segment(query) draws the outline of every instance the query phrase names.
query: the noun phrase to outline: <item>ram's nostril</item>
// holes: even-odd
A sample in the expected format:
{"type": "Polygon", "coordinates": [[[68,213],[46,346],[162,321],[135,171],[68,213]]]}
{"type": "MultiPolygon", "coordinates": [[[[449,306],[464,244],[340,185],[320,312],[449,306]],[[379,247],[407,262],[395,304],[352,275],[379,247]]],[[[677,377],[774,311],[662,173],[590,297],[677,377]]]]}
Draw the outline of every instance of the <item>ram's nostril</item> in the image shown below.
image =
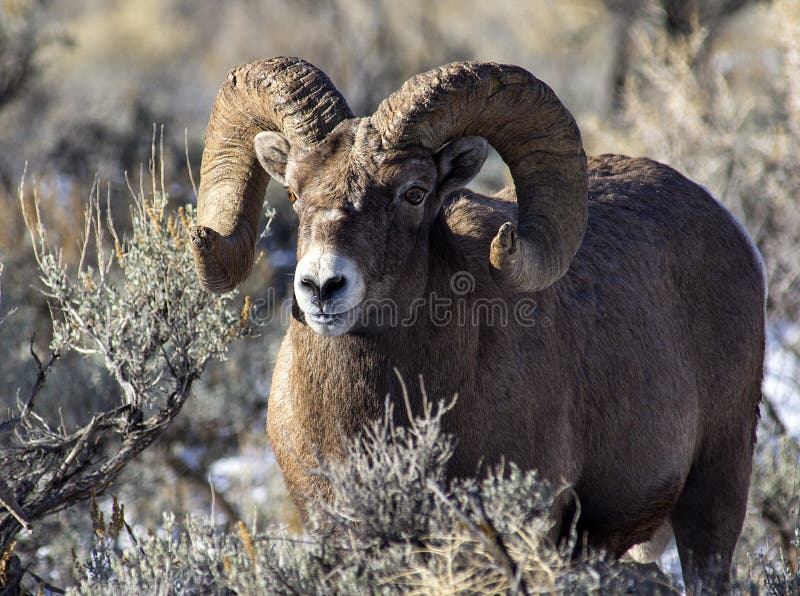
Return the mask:
{"type": "Polygon", "coordinates": [[[322,294],[329,296],[333,294],[342,288],[346,285],[346,279],[342,276],[337,276],[327,280],[323,285],[321,291],[322,294]]]}
{"type": "Polygon", "coordinates": [[[308,276],[302,276],[300,281],[302,285],[312,292],[314,295],[318,295],[320,292],[320,288],[316,282],[312,277],[308,276]]]}

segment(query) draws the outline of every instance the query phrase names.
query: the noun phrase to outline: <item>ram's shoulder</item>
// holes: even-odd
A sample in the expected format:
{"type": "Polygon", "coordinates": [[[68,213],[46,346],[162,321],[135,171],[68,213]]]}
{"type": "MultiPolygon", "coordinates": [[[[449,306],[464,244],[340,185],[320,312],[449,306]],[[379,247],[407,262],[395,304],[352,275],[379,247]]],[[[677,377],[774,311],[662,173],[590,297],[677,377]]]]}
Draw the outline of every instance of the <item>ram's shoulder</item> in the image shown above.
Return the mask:
{"type": "Polygon", "coordinates": [[[442,208],[443,217],[449,230],[458,237],[466,239],[480,239],[490,242],[501,225],[507,221],[515,221],[517,216],[517,208],[512,189],[510,195],[504,191],[493,197],[489,197],[464,189],[450,195],[446,200],[442,208]]]}

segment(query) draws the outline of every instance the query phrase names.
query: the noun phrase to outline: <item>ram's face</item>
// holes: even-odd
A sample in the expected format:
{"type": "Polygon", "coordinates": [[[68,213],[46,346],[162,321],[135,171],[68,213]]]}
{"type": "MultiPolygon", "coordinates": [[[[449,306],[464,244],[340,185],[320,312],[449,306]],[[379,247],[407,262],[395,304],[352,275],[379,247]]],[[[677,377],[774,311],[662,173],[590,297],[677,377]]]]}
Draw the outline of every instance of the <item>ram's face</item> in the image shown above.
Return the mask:
{"type": "Polygon", "coordinates": [[[370,325],[363,307],[369,301],[400,308],[407,303],[425,268],[429,235],[445,194],[470,180],[482,165],[486,152],[486,141],[473,137],[458,140],[437,153],[416,147],[387,151],[382,148],[379,134],[364,120],[349,120],[332,132],[324,142],[310,151],[299,152],[277,133],[261,133],[256,138],[256,151],[260,161],[270,175],[287,187],[299,220],[297,260],[294,282],[295,299],[306,325],[319,334],[335,336],[370,325]]]}

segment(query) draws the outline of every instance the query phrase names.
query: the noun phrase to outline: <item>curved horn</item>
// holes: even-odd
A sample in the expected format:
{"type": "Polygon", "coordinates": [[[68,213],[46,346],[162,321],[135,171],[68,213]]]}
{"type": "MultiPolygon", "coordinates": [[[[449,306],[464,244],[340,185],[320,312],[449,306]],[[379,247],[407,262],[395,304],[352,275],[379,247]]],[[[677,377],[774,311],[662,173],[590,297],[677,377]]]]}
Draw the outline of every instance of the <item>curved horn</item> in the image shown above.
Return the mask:
{"type": "Polygon", "coordinates": [[[191,231],[197,274],[206,287],[217,292],[230,291],[246,278],[253,263],[256,239],[266,187],[269,177],[257,161],[253,139],[258,132],[271,130],[282,133],[292,146],[308,147],[318,143],[342,120],[353,117],[346,102],[324,73],[302,59],[281,57],[242,65],[230,71],[215,100],[207,129],[201,168],[201,179],[198,197],[198,226],[191,231]]]}
{"type": "Polygon", "coordinates": [[[510,168],[516,189],[518,208],[517,222],[506,222],[498,231],[491,244],[490,257],[498,283],[520,291],[535,291],[547,287],[564,275],[583,238],[587,215],[587,164],[579,130],[572,116],[548,86],[520,67],[476,62],[455,62],[412,78],[382,103],[370,121],[380,131],[385,145],[400,146],[407,144],[422,145],[435,151],[445,143],[462,136],[476,135],[486,138],[498,151],[510,168]]]}

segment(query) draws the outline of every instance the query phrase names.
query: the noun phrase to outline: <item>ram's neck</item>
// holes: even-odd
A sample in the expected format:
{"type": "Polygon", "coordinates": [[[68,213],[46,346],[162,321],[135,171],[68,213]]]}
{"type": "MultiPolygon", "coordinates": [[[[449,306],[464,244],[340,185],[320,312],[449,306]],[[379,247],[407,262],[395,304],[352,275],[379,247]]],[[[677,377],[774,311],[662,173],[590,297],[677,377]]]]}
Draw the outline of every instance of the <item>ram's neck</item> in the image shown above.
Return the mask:
{"type": "Polygon", "coordinates": [[[323,454],[338,450],[339,435],[352,436],[365,422],[381,415],[384,397],[391,389],[392,360],[391,354],[382,349],[380,338],[348,335],[333,338],[321,337],[299,322],[293,321],[289,331],[292,344],[292,390],[298,422],[323,454]]]}
{"type": "Polygon", "coordinates": [[[477,330],[458,318],[465,297],[452,294],[448,280],[443,287],[430,288],[426,291],[425,304],[415,311],[413,320],[406,319],[378,331],[334,337],[321,337],[294,319],[288,331],[292,347],[291,390],[296,420],[320,450],[324,454],[338,451],[341,436],[353,436],[367,423],[382,416],[387,396],[393,404],[396,420],[401,423],[407,419],[399,375],[405,384],[415,413],[421,413],[422,383],[429,398],[435,401],[451,398],[473,384],[475,371],[474,360],[477,354],[477,330]]]}

